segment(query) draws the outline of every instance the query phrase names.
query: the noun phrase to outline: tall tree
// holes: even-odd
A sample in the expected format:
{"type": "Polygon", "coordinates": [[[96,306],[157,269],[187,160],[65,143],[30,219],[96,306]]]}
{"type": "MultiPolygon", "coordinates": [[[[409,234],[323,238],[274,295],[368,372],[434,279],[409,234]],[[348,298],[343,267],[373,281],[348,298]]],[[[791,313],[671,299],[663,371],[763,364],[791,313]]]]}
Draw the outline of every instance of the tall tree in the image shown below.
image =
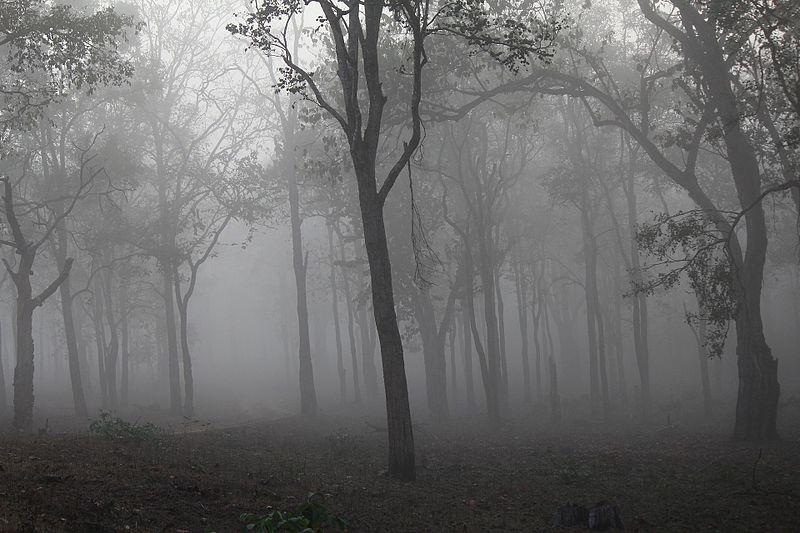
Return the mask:
{"type": "Polygon", "coordinates": [[[424,52],[424,42],[429,22],[427,4],[408,1],[393,3],[387,7],[400,21],[409,38],[412,59],[409,116],[411,133],[383,182],[379,185],[376,179],[377,157],[386,99],[383,93],[379,42],[386,6],[381,2],[370,0],[364,2],[311,2],[320,8],[332,39],[339,80],[339,97],[326,96],[309,69],[299,64],[300,58],[293,56],[285,33],[275,29],[272,23],[287,16],[291,18],[302,13],[305,5],[264,2],[240,24],[230,26],[231,31],[244,35],[265,52],[280,56],[287,66],[288,82],[308,88],[317,104],[339,123],[347,139],[358,186],[360,208],[371,278],[373,310],[379,338],[386,396],[389,443],[389,475],[397,479],[412,480],[415,476],[414,445],[402,343],[395,313],[391,271],[383,213],[383,206],[400,173],[409,162],[421,141],[421,120],[419,110],[422,93],[422,71],[427,59],[424,52]],[[363,76],[366,86],[366,99],[360,92],[359,83],[363,76]],[[342,102],[343,109],[337,108],[337,101],[342,102]]]}

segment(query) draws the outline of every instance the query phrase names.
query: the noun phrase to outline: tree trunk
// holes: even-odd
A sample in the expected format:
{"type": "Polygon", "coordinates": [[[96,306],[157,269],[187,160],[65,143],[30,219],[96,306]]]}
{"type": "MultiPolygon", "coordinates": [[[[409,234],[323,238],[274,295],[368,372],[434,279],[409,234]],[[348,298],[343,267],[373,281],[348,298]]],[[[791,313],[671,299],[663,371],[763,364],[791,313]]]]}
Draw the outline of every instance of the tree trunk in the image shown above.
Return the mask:
{"type": "MultiPolygon", "coordinates": [[[[610,403],[607,371],[606,358],[606,349],[605,328],[603,318],[602,308],[599,304],[599,298],[595,297],[595,307],[597,326],[598,363],[600,378],[602,403],[604,420],[607,422],[610,417],[610,403]]],[[[595,283],[595,290],[597,288],[595,283]]]]}
{"type": "Polygon", "coordinates": [[[358,305],[356,312],[359,324],[359,332],[361,343],[362,367],[362,372],[364,379],[366,397],[369,401],[376,399],[378,393],[377,372],[374,362],[374,346],[370,339],[370,330],[373,328],[368,319],[368,304],[365,297],[358,305]]]}
{"type": "Polygon", "coordinates": [[[558,380],[557,369],[554,357],[552,355],[549,359],[550,389],[549,393],[551,413],[551,421],[555,426],[561,423],[561,411],[560,396],[558,388],[558,380]]]}
{"type": "Polygon", "coordinates": [[[171,262],[163,265],[163,291],[165,310],[165,322],[167,346],[167,353],[169,388],[170,411],[173,416],[180,416],[182,411],[180,367],[178,352],[177,328],[175,312],[174,291],[175,287],[174,272],[171,262]]]}
{"type": "Polygon", "coordinates": [[[458,407],[458,391],[456,367],[456,341],[457,333],[456,322],[455,318],[451,322],[448,331],[448,339],[450,355],[450,387],[453,407],[458,407]]]}
{"type": "Polygon", "coordinates": [[[420,291],[414,294],[414,301],[415,317],[419,327],[423,348],[423,352],[428,410],[431,417],[437,422],[448,417],[446,367],[444,337],[437,329],[437,323],[433,303],[427,291],[420,291]]]}
{"type": "Polygon", "coordinates": [[[540,338],[542,316],[544,308],[541,284],[541,276],[535,278],[530,301],[533,329],[533,337],[535,357],[534,365],[536,384],[536,396],[537,402],[541,402],[543,395],[542,374],[541,369],[542,355],[544,339],[540,338]]]}
{"type": "Polygon", "coordinates": [[[569,297],[566,287],[562,286],[560,291],[554,291],[553,296],[552,317],[558,334],[559,354],[559,358],[561,362],[561,380],[563,381],[565,373],[569,375],[572,379],[573,383],[577,383],[580,372],[580,362],[575,348],[574,323],[574,316],[569,308],[569,297]]]}
{"type": "MultiPolygon", "coordinates": [[[[347,323],[349,346],[351,357],[351,364],[353,379],[354,400],[357,404],[361,404],[361,390],[359,376],[355,337],[354,330],[355,314],[353,298],[350,288],[349,278],[346,271],[342,270],[342,278],[346,303],[348,323],[347,323]]],[[[340,259],[343,265],[347,263],[347,260],[344,245],[340,235],[339,245],[340,259]]]]}
{"type": "Polygon", "coordinates": [[[102,290],[106,320],[108,325],[109,336],[107,348],[107,355],[105,367],[107,379],[106,380],[110,409],[117,411],[118,407],[117,372],[119,349],[119,339],[114,311],[112,296],[112,272],[111,268],[107,268],[104,273],[104,285],[102,290]]]}
{"type": "Polygon", "coordinates": [[[512,266],[514,270],[516,290],[516,294],[521,341],[521,355],[523,376],[524,400],[526,404],[532,403],[532,395],[530,375],[530,365],[528,349],[528,337],[527,286],[522,267],[519,261],[512,261],[512,266]]]}
{"type": "Polygon", "coordinates": [[[128,300],[129,290],[129,280],[126,278],[122,280],[119,299],[120,309],[120,320],[121,340],[120,345],[122,366],[121,371],[120,396],[120,404],[121,408],[126,409],[129,403],[129,373],[130,369],[129,352],[129,304],[128,300]]]}
{"type": "Polygon", "coordinates": [[[3,345],[2,322],[0,319],[0,417],[4,417],[7,407],[7,397],[6,382],[3,357],[5,352],[3,345]]]}
{"type": "MultiPolygon", "coordinates": [[[[497,264],[495,268],[494,276],[497,307],[498,339],[499,371],[499,385],[502,410],[506,412],[509,406],[509,390],[505,330],[504,302],[500,280],[501,279],[500,272],[501,265],[497,264]]],[[[499,242],[499,225],[496,236],[497,242],[499,242]]]]}
{"type": "MultiPolygon", "coordinates": [[[[81,373],[74,315],[73,310],[73,299],[69,280],[67,277],[59,288],[59,292],[67,349],[68,363],[75,416],[79,418],[86,418],[88,414],[83,386],[81,373]]],[[[56,245],[53,247],[57,268],[62,269],[66,260],[68,236],[62,222],[56,230],[56,245]]]]}
{"type": "Polygon", "coordinates": [[[19,430],[28,430],[32,426],[34,398],[34,365],[33,314],[32,295],[30,281],[30,270],[33,262],[32,258],[26,262],[26,254],[22,254],[20,267],[15,283],[17,290],[16,315],[17,357],[14,375],[14,415],[13,426],[19,430]]]}
{"type": "MultiPolygon", "coordinates": [[[[643,422],[649,416],[650,408],[649,344],[648,339],[648,318],[647,295],[642,292],[638,292],[631,298],[632,306],[632,324],[634,339],[634,348],[640,381],[641,396],[640,401],[643,422]]],[[[639,252],[639,245],[636,239],[638,222],[637,217],[637,200],[635,190],[635,158],[631,156],[627,185],[624,189],[627,201],[628,221],[628,229],[630,238],[631,274],[631,279],[635,287],[642,282],[642,276],[639,252]]]]}
{"type": "Polygon", "coordinates": [[[689,321],[689,326],[696,341],[700,371],[702,397],[703,395],[704,414],[706,418],[710,418],[712,414],[712,401],[708,365],[708,351],[706,346],[707,336],[707,326],[705,320],[700,318],[696,329],[689,321]]]}
{"type": "Polygon", "coordinates": [[[618,262],[614,264],[614,335],[613,333],[616,365],[620,401],[627,405],[627,385],[624,367],[624,355],[622,325],[622,303],[623,293],[620,270],[618,262]]]}
{"type": "Polygon", "coordinates": [[[157,352],[156,371],[157,383],[161,386],[161,390],[167,390],[169,387],[169,353],[165,319],[160,313],[153,318],[155,322],[154,326],[156,334],[156,348],[157,352]]]}
{"type": "MultiPolygon", "coordinates": [[[[488,421],[490,425],[495,426],[499,425],[500,417],[497,389],[497,380],[493,378],[490,368],[489,358],[480,337],[477,324],[474,301],[474,290],[470,287],[474,276],[474,268],[471,254],[468,249],[465,254],[465,269],[467,284],[466,297],[467,309],[471,334],[478,357],[484,391],[485,395],[488,421]]],[[[465,242],[465,249],[469,246],[465,242]]]]}
{"type": "Polygon", "coordinates": [[[483,292],[484,312],[484,320],[486,327],[486,351],[487,375],[490,385],[486,390],[495,397],[487,400],[487,405],[493,405],[496,410],[494,416],[490,415],[490,421],[497,422],[504,403],[501,398],[500,371],[500,350],[495,291],[495,279],[493,273],[493,262],[490,252],[486,233],[489,229],[482,228],[478,239],[479,251],[479,275],[483,292]]]}
{"type": "Polygon", "coordinates": [[[748,299],[736,319],[737,347],[736,349],[739,373],[739,386],[736,409],[736,420],[734,428],[734,438],[741,440],[777,439],[777,407],[780,391],[777,375],[777,360],[773,358],[764,338],[759,309],[760,303],[751,303],[761,288],[752,285],[753,292],[747,291],[748,299]]]}
{"type": "Polygon", "coordinates": [[[307,271],[307,254],[304,259],[301,226],[302,222],[299,211],[299,194],[297,180],[297,172],[294,162],[294,147],[290,145],[286,147],[287,153],[287,164],[290,212],[292,244],[292,252],[293,267],[296,285],[296,298],[299,340],[299,379],[301,414],[308,417],[317,416],[317,402],[313,371],[313,365],[311,355],[306,283],[307,271]]]}
{"type": "Polygon", "coordinates": [[[188,334],[188,305],[191,294],[184,296],[182,293],[180,276],[176,267],[173,273],[176,300],[179,318],[179,330],[184,387],[183,414],[186,417],[194,417],[194,394],[192,362],[188,334]]]}
{"type": "Polygon", "coordinates": [[[72,259],[68,259],[56,279],[37,296],[33,298],[30,279],[37,248],[26,242],[13,209],[11,184],[6,180],[4,186],[5,190],[4,199],[5,213],[15,239],[19,257],[18,270],[14,273],[6,262],[7,267],[17,290],[16,311],[16,344],[17,358],[14,376],[14,427],[20,430],[29,430],[32,424],[34,400],[34,347],[32,325],[34,310],[53,294],[68,276],[72,265],[72,259]]]}
{"type": "Polygon", "coordinates": [[[728,67],[717,42],[707,43],[709,49],[703,58],[706,62],[704,70],[723,129],[723,136],[730,166],[742,208],[746,209],[745,220],[747,240],[746,251],[740,264],[734,265],[736,276],[734,283],[738,306],[736,315],[737,351],[739,381],[734,438],[744,440],[778,439],[777,416],[780,389],[777,372],[778,362],[773,356],[764,336],[761,306],[761,298],[768,239],[763,203],[757,202],[761,191],[760,165],[750,140],[743,130],[736,97],[730,83],[728,67]]]}
{"type": "Polygon", "coordinates": [[[194,392],[192,363],[189,345],[188,330],[188,307],[182,307],[179,312],[180,316],[180,340],[183,366],[184,388],[184,401],[183,410],[184,416],[190,417],[194,417],[194,392]]]}
{"type": "Polygon", "coordinates": [[[89,361],[88,350],[82,326],[80,314],[74,314],[75,322],[75,328],[77,343],[79,364],[83,383],[85,384],[85,389],[88,393],[93,391],[93,386],[91,376],[91,370],[89,361]]]}
{"type": "Polygon", "coordinates": [[[584,287],[586,303],[586,312],[588,339],[590,376],[590,395],[593,414],[598,414],[601,406],[598,361],[597,312],[596,268],[597,252],[590,220],[587,212],[588,208],[586,195],[585,191],[582,197],[581,214],[585,270],[585,280],[584,287]]]}
{"type": "Polygon", "coordinates": [[[103,307],[100,281],[96,279],[94,288],[92,320],[95,331],[95,341],[97,353],[98,369],[98,374],[101,396],[101,409],[107,409],[109,405],[107,375],[105,367],[106,355],[106,341],[105,330],[102,319],[103,315],[103,307]]]}
{"type": "Polygon", "coordinates": [[[389,475],[396,479],[412,481],[415,477],[415,454],[402,342],[396,317],[390,260],[383,215],[383,206],[376,189],[375,160],[368,155],[370,151],[351,148],[358,183],[359,201],[371,281],[373,310],[380,347],[385,390],[389,447],[389,475]]]}
{"type": "Polygon", "coordinates": [[[73,301],[69,279],[66,279],[59,288],[62,314],[64,324],[68,359],[68,363],[72,392],[73,404],[75,416],[79,418],[87,418],[88,412],[83,387],[74,315],[72,307],[73,301]]]}
{"type": "MultiPolygon", "coordinates": [[[[467,308],[466,297],[462,301],[462,331],[465,390],[468,412],[475,413],[475,402],[472,351],[473,340],[470,325],[469,312],[467,308]]],[[[472,292],[472,277],[467,279],[466,291],[472,292]]]]}
{"type": "Polygon", "coordinates": [[[330,275],[330,285],[332,297],[332,308],[337,358],[337,370],[339,379],[340,401],[343,405],[346,403],[347,396],[346,389],[346,375],[343,360],[343,352],[339,317],[338,292],[336,280],[335,259],[333,241],[333,228],[330,222],[327,227],[329,251],[330,275]]]}
{"type": "Polygon", "coordinates": [[[558,379],[557,368],[555,360],[555,352],[553,338],[549,318],[550,308],[547,294],[543,294],[539,296],[544,305],[542,316],[544,327],[544,337],[546,338],[548,347],[548,366],[550,381],[549,395],[551,412],[551,422],[556,425],[560,423],[561,419],[561,410],[560,397],[558,385],[558,379]]]}

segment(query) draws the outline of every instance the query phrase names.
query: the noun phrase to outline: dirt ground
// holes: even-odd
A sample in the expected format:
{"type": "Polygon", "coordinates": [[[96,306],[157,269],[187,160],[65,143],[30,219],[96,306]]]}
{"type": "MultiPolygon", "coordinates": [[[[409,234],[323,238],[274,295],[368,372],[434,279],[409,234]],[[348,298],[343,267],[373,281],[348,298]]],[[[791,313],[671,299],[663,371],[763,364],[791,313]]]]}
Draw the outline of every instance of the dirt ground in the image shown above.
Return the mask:
{"type": "Polygon", "coordinates": [[[550,531],[556,508],[569,501],[590,505],[602,500],[618,504],[627,531],[797,531],[800,527],[800,442],[795,436],[776,443],[748,445],[731,443],[722,428],[701,431],[651,427],[604,428],[571,425],[556,432],[515,423],[493,434],[471,419],[456,420],[434,431],[424,425],[417,427],[418,479],[413,483],[396,482],[385,478],[385,434],[358,417],[322,417],[311,423],[292,418],[222,429],[185,426],[171,434],[141,442],[108,440],[88,433],[0,438],[0,531],[81,532],[132,531],[175,532],[242,531],[241,513],[293,508],[315,492],[327,508],[349,520],[350,531],[550,531]]]}

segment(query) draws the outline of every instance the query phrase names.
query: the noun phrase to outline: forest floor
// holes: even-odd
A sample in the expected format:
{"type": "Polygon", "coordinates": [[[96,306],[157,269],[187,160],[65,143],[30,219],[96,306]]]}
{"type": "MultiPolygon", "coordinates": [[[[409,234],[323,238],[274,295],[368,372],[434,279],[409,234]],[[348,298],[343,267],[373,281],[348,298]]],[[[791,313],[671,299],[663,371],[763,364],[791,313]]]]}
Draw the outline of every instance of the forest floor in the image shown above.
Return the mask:
{"type": "Polygon", "coordinates": [[[570,425],[555,431],[515,424],[491,433],[471,419],[456,420],[433,431],[429,425],[420,425],[414,434],[419,457],[416,483],[395,482],[385,477],[385,433],[362,417],[321,417],[311,423],[292,418],[219,429],[186,426],[172,434],[138,440],[114,440],[87,433],[0,438],[0,530],[53,532],[158,531],[174,532],[241,531],[240,514],[274,509],[292,510],[314,493],[330,511],[347,518],[351,531],[550,531],[557,507],[570,501],[590,505],[602,500],[617,503],[627,531],[797,531],[800,526],[800,442],[795,435],[780,442],[750,445],[732,443],[721,429],[685,430],[680,427],[621,427],[611,431],[607,426],[570,425]]]}

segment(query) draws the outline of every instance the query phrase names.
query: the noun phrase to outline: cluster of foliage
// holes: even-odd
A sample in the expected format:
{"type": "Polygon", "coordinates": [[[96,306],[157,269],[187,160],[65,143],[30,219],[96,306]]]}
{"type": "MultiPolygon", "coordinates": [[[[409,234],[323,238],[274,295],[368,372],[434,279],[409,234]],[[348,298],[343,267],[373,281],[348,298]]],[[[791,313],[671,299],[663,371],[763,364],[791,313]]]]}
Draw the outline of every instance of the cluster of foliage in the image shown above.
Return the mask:
{"type": "Polygon", "coordinates": [[[250,531],[258,533],[272,533],[276,532],[299,533],[311,533],[325,530],[348,531],[348,523],[346,519],[333,513],[322,504],[316,500],[315,495],[311,494],[305,502],[292,511],[284,511],[269,509],[263,514],[245,513],[240,516],[241,521],[245,524],[245,531],[250,531]]]}
{"type": "Polygon", "coordinates": [[[121,440],[139,442],[158,440],[159,435],[163,433],[162,429],[153,423],[147,422],[140,424],[136,422],[131,423],[109,413],[102,410],[100,416],[89,424],[89,431],[93,434],[109,440],[121,440]]]}
{"type": "Polygon", "coordinates": [[[127,38],[129,29],[136,31],[140,26],[134,24],[132,17],[120,14],[110,7],[88,14],[77,11],[68,5],[51,5],[41,0],[4,0],[0,16],[0,46],[5,47],[7,71],[0,80],[0,89],[4,110],[0,115],[0,125],[13,127],[26,126],[50,103],[66,96],[70,90],[86,88],[89,93],[98,85],[118,85],[126,81],[133,73],[133,64],[118,51],[127,38]]]}
{"type": "Polygon", "coordinates": [[[725,245],[728,241],[705,212],[697,210],[679,212],[671,215],[664,213],[658,214],[651,223],[640,224],[635,235],[640,248],[656,260],[646,268],[655,275],[634,284],[634,291],[652,294],[658,289],[670,289],[680,285],[684,278],[688,280],[689,286],[697,296],[700,308],[698,312],[687,314],[687,321],[705,321],[709,325],[706,342],[710,355],[715,356],[721,355],[731,320],[735,319],[737,307],[734,283],[736,276],[725,245]]]}
{"type": "Polygon", "coordinates": [[[506,5],[503,10],[495,8],[488,10],[486,4],[479,0],[458,0],[447,4],[442,8],[443,21],[436,30],[443,33],[452,34],[464,38],[474,54],[479,50],[485,52],[492,58],[515,74],[521,70],[530,66],[533,59],[549,65],[556,53],[556,43],[560,32],[569,26],[569,20],[562,15],[560,6],[542,2],[535,2],[512,6],[506,5]]]}

